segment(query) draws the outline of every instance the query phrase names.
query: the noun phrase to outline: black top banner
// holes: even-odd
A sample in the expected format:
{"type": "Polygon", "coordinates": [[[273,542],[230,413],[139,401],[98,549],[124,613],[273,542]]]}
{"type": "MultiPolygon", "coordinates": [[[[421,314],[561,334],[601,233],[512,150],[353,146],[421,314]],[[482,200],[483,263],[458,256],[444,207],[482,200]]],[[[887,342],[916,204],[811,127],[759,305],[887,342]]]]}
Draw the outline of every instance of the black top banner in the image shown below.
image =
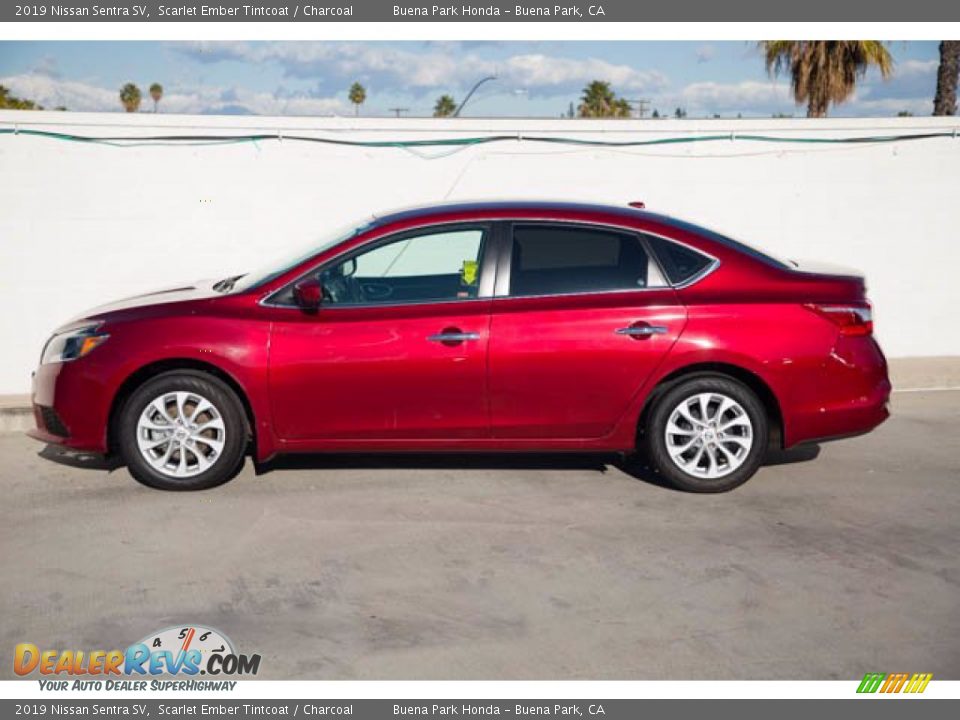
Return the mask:
{"type": "Polygon", "coordinates": [[[359,21],[464,22],[672,22],[677,21],[726,22],[766,21],[890,22],[928,21],[947,22],[960,20],[960,3],[941,0],[913,0],[908,3],[890,0],[807,0],[800,4],[771,3],[767,0],[674,0],[670,2],[642,2],[638,0],[594,0],[590,2],[570,1],[558,4],[526,0],[507,2],[495,0],[476,0],[472,2],[412,2],[408,0],[316,1],[278,0],[177,0],[158,2],[154,0],[108,0],[101,2],[86,0],[62,0],[58,2],[4,3],[0,7],[0,22],[96,22],[113,21],[132,22],[355,22],[359,21]]]}

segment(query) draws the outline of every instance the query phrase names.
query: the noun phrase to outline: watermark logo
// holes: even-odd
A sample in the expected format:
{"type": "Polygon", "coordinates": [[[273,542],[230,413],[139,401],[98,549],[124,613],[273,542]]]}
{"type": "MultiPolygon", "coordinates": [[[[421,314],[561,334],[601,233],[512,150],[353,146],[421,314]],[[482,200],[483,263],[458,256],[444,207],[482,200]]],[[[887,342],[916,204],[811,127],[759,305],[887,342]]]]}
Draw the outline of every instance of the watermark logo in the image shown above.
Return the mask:
{"type": "Polygon", "coordinates": [[[856,692],[864,694],[880,693],[887,694],[901,693],[908,694],[922,694],[933,677],[932,673],[892,673],[888,674],[882,673],[866,673],[856,692]]]}
{"type": "Polygon", "coordinates": [[[179,675],[192,676],[201,675],[224,676],[254,675],[258,672],[261,658],[259,654],[247,655],[237,653],[229,639],[222,632],[200,625],[171,626],[149,635],[123,650],[40,649],[38,645],[29,642],[17,644],[14,653],[14,672],[21,677],[36,672],[44,676],[144,676],[179,675]]]}

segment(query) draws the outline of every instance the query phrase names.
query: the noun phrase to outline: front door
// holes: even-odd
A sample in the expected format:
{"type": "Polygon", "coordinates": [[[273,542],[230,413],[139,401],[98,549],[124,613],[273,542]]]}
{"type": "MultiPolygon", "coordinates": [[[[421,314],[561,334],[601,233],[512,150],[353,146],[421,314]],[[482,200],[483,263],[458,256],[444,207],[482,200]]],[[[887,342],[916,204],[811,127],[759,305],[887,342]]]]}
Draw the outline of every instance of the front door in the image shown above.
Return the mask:
{"type": "Polygon", "coordinates": [[[686,313],[674,290],[668,287],[638,234],[604,227],[553,223],[514,223],[508,262],[502,263],[492,310],[490,356],[490,385],[492,436],[502,438],[598,439],[610,433],[644,383],[674,343],[685,324],[686,313]]]}
{"type": "Polygon", "coordinates": [[[486,437],[489,433],[486,367],[490,303],[489,292],[481,291],[481,275],[490,229],[483,225],[427,227],[373,243],[316,271],[324,290],[324,303],[313,315],[291,307],[273,327],[270,354],[270,387],[276,433],[284,440],[428,440],[486,437]]]}

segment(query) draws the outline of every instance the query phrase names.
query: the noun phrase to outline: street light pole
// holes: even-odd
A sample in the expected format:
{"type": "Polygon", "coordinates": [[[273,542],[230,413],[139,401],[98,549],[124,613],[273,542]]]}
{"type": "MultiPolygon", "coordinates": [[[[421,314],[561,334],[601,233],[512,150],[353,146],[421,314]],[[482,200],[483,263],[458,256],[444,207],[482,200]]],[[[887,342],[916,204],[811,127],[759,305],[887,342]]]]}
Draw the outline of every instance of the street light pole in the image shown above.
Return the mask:
{"type": "Polygon", "coordinates": [[[453,114],[453,117],[458,117],[461,111],[466,104],[478,88],[483,84],[489,81],[496,80],[498,76],[492,75],[480,79],[469,91],[464,99],[456,109],[453,114]]]}

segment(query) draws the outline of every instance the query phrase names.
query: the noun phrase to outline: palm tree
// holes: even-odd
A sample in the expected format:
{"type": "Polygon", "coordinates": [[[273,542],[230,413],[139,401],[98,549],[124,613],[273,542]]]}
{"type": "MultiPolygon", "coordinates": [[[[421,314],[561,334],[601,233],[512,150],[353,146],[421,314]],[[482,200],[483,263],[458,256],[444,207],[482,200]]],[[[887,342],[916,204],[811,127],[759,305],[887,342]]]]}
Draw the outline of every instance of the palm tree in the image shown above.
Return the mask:
{"type": "Polygon", "coordinates": [[[958,77],[960,77],[960,41],[946,41],[941,41],[939,48],[940,54],[940,62],[938,72],[936,96],[934,102],[934,116],[951,116],[956,114],[957,104],[958,77]]]}
{"type": "Polygon", "coordinates": [[[366,89],[358,82],[354,82],[350,87],[348,95],[350,102],[355,105],[355,115],[359,115],[360,106],[366,101],[366,89]]]}
{"type": "Polygon", "coordinates": [[[154,104],[154,112],[157,113],[157,107],[163,95],[163,88],[161,84],[155,82],[149,86],[149,92],[154,104]]]}
{"type": "Polygon", "coordinates": [[[438,98],[434,107],[433,116],[436,117],[450,117],[455,111],[457,106],[453,97],[447,94],[445,94],[438,98]]]}
{"type": "Polygon", "coordinates": [[[617,97],[607,81],[593,81],[584,88],[578,108],[578,117],[587,118],[630,117],[630,107],[628,101],[617,97]]]}
{"type": "Polygon", "coordinates": [[[120,100],[125,109],[129,113],[136,112],[139,108],[142,98],[140,89],[133,83],[126,83],[121,89],[119,94],[120,100]]]}
{"type": "Polygon", "coordinates": [[[782,72],[790,74],[792,90],[797,103],[807,103],[807,117],[825,117],[830,105],[842,103],[853,94],[858,80],[863,77],[870,67],[877,67],[885,80],[892,74],[894,60],[884,44],[878,41],[762,41],[760,45],[764,52],[766,68],[771,74],[778,75],[782,72]]]}

